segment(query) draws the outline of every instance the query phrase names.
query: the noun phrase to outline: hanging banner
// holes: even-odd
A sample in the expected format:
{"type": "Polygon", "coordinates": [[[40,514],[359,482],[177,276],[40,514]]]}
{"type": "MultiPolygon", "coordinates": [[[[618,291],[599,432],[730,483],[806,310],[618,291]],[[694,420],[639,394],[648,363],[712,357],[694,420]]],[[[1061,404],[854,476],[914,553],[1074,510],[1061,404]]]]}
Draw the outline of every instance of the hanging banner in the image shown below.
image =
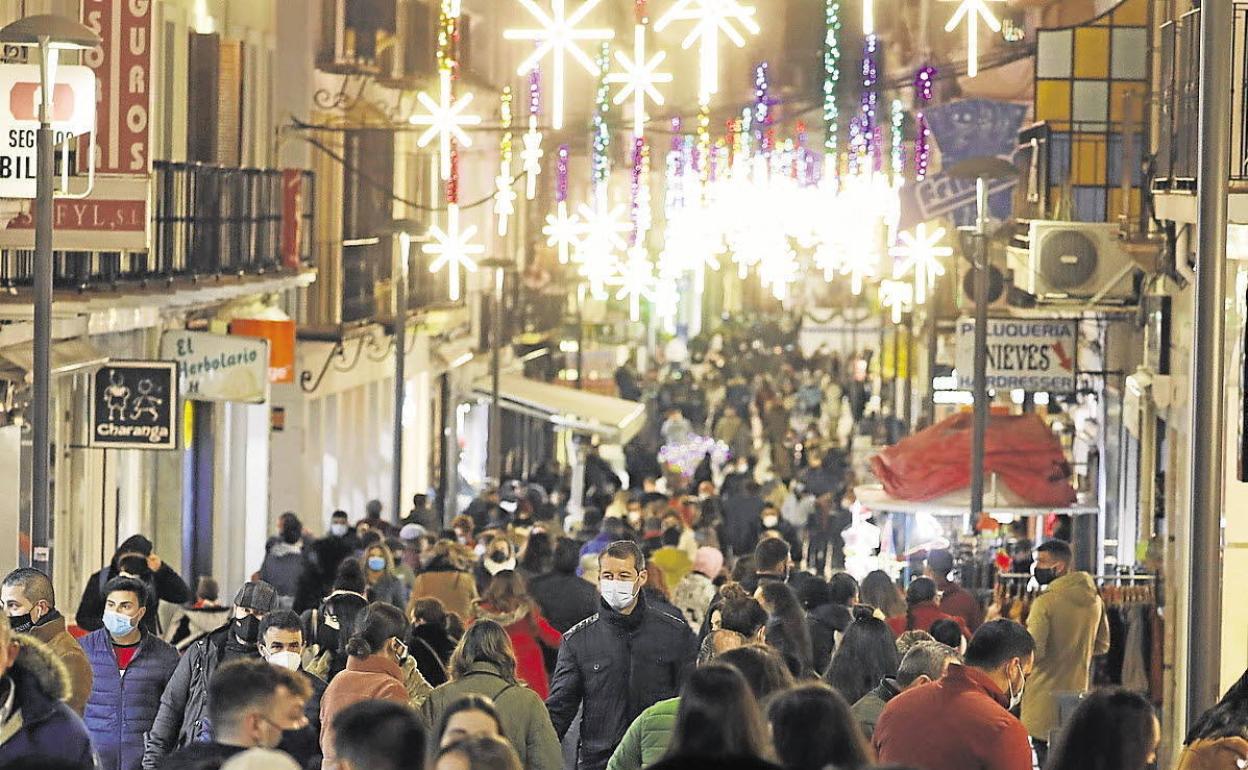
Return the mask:
{"type": "MultiPolygon", "coordinates": [[[[82,0],[82,22],[101,37],[101,46],[83,53],[83,63],[95,71],[99,84],[96,94],[98,115],[96,145],[96,173],[147,175],[151,170],[151,132],[153,3],[146,0],[82,0]]],[[[79,172],[86,172],[88,147],[84,141],[79,148],[79,172]]]]}
{"type": "Polygon", "coordinates": [[[112,361],[93,374],[91,393],[89,447],[153,450],[174,450],[178,448],[177,436],[178,388],[177,364],[166,361],[112,361]]]}
{"type": "Polygon", "coordinates": [[[269,399],[269,344],[267,340],[191,331],[167,331],[162,335],[160,349],[162,358],[177,362],[179,367],[181,392],[185,398],[193,400],[263,403],[269,399]]]}
{"type": "MultiPolygon", "coordinates": [[[[987,388],[999,390],[1018,390],[1059,394],[1074,393],[1076,386],[1077,321],[1071,320],[1004,319],[989,318],[987,332],[987,388]]],[[[975,326],[973,318],[962,318],[957,321],[956,362],[959,390],[973,389],[974,336],[975,326]]]]}

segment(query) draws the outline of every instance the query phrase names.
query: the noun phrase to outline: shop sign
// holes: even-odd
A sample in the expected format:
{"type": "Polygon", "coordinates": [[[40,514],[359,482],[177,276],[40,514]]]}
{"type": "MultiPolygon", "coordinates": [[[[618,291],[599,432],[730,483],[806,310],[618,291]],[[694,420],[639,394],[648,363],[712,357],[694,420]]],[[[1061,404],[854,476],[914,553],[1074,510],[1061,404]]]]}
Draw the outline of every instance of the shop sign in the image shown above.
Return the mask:
{"type": "Polygon", "coordinates": [[[176,363],[165,361],[113,361],[94,372],[91,392],[89,445],[93,447],[152,450],[177,450],[178,380],[176,363]]]}
{"type": "Polygon", "coordinates": [[[267,340],[191,331],[167,331],[162,335],[160,349],[162,358],[177,362],[179,367],[181,391],[184,397],[191,400],[263,403],[269,399],[269,345],[267,340]]]}
{"type": "MultiPolygon", "coordinates": [[[[2,64],[0,68],[0,198],[32,199],[36,197],[37,134],[41,84],[40,68],[36,65],[22,64],[2,64]]],[[[54,145],[59,148],[69,141],[92,132],[95,122],[95,76],[90,68],[77,65],[66,65],[57,68],[52,97],[51,121],[54,145]]]]}
{"type": "MultiPolygon", "coordinates": [[[[90,195],[85,198],[59,198],[54,201],[54,220],[53,249],[58,250],[81,251],[144,251],[150,248],[149,177],[97,177],[90,195]]],[[[14,217],[0,229],[0,248],[34,250],[34,213],[28,210],[14,217]]]]}
{"type": "Polygon", "coordinates": [[[281,223],[280,253],[283,266],[294,271],[301,268],[302,251],[301,246],[309,234],[305,232],[303,216],[305,198],[308,193],[306,189],[304,172],[299,169],[283,169],[282,174],[283,205],[281,223]]]}
{"type": "Polygon", "coordinates": [[[229,329],[231,335],[264,339],[269,342],[269,382],[275,384],[294,384],[296,329],[296,322],[292,320],[237,319],[230,322],[229,329]]]}
{"type": "MultiPolygon", "coordinates": [[[[94,71],[99,80],[97,96],[98,114],[95,169],[98,173],[147,175],[151,169],[151,119],[153,56],[152,46],[154,1],[149,0],[82,0],[82,22],[101,37],[101,45],[83,54],[83,62],[94,71]]],[[[79,148],[79,171],[86,171],[88,148],[84,142],[79,148]]]]}
{"type": "MultiPolygon", "coordinates": [[[[987,324],[987,388],[999,390],[1021,390],[1030,392],[1071,393],[1076,389],[1077,322],[1071,320],[1013,319],[989,318],[987,324]]],[[[956,362],[959,390],[973,389],[974,336],[975,324],[973,319],[963,318],[957,321],[956,362]]]]}

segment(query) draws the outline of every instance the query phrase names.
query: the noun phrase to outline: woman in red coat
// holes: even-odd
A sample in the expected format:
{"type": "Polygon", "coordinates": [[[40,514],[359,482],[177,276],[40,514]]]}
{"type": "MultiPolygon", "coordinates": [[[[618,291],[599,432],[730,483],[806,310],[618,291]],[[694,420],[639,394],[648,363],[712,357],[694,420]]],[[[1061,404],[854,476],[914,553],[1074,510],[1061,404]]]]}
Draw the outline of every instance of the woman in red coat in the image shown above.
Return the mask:
{"type": "Polygon", "coordinates": [[[956,622],[964,637],[969,640],[971,635],[962,618],[948,615],[940,611],[936,602],[937,596],[937,587],[932,579],[925,577],[918,577],[911,582],[907,589],[906,596],[907,610],[906,615],[890,618],[887,622],[897,637],[910,630],[930,631],[932,624],[939,620],[946,619],[956,622]]]}
{"type": "Polygon", "coordinates": [[[487,619],[495,621],[505,628],[515,650],[518,678],[525,683],[544,701],[549,693],[549,682],[541,646],[558,647],[561,641],[561,634],[543,618],[537,605],[528,595],[524,579],[515,571],[505,570],[494,575],[483,596],[474,606],[475,620],[487,619]]]}

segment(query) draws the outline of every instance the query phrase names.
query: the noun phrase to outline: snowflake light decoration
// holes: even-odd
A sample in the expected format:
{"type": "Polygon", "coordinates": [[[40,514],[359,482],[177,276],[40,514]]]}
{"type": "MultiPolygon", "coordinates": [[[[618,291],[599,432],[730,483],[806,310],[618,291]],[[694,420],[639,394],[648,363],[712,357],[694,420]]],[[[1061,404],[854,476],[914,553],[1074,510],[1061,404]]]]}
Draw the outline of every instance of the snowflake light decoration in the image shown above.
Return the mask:
{"type": "Polygon", "coordinates": [[[619,266],[619,275],[614,283],[620,287],[615,296],[617,300],[629,300],[630,320],[635,322],[640,320],[640,304],[643,299],[653,302],[655,297],[656,283],[653,265],[644,246],[635,245],[628,250],[628,259],[619,266]]]}
{"type": "Polygon", "coordinates": [[[907,281],[886,280],[880,281],[879,292],[880,302],[882,306],[891,310],[891,319],[894,324],[901,324],[903,313],[912,305],[914,297],[914,286],[907,281]]]}
{"type": "Polygon", "coordinates": [[[679,0],[657,21],[655,29],[660,32],[676,21],[692,21],[695,25],[681,44],[684,49],[690,49],[696,43],[700,45],[700,100],[707,101],[711,95],[718,92],[719,59],[718,38],[721,33],[739,48],[745,47],[745,38],[737,28],[738,24],[750,34],[757,35],[761,30],[754,18],[756,8],[744,6],[737,0],[679,0]]]}
{"type": "Polygon", "coordinates": [[[436,273],[445,267],[449,269],[449,298],[453,301],[458,301],[461,295],[460,268],[472,273],[477,270],[477,264],[473,257],[486,253],[484,245],[473,243],[473,239],[477,232],[477,226],[469,226],[461,230],[459,205],[452,204],[447,207],[447,219],[445,229],[434,224],[430,227],[429,232],[432,242],[424,244],[422,248],[423,253],[437,257],[429,266],[430,273],[436,273]]]}
{"type": "Polygon", "coordinates": [[[989,29],[995,32],[1001,32],[1001,24],[986,4],[988,2],[1005,2],[1005,0],[942,0],[946,2],[959,2],[959,6],[945,26],[945,31],[952,32],[965,20],[967,28],[967,77],[974,78],[978,73],[979,39],[979,22],[981,18],[989,29]]]}
{"type": "Polygon", "coordinates": [[[612,102],[618,106],[631,96],[633,101],[633,137],[642,137],[647,119],[646,105],[647,99],[662,107],[666,101],[655,85],[673,83],[673,75],[669,72],[660,72],[658,68],[666,58],[666,52],[660,51],[647,58],[646,25],[637,24],[634,31],[634,49],[632,57],[620,50],[613,54],[624,72],[609,74],[606,78],[606,83],[624,85],[612,102]]]}
{"type": "Polygon", "coordinates": [[[428,112],[414,115],[409,120],[414,125],[429,126],[418,138],[419,147],[426,147],[436,136],[439,140],[439,155],[441,179],[445,181],[451,178],[452,139],[464,146],[471,146],[471,140],[462,127],[480,125],[481,116],[464,113],[474,98],[470,92],[457,100],[453,96],[452,71],[444,69],[440,73],[440,93],[437,102],[423,91],[418,94],[418,100],[428,112]]]}
{"type": "Polygon", "coordinates": [[[543,233],[547,238],[547,245],[556,248],[560,264],[568,264],[573,250],[579,249],[583,227],[579,217],[575,214],[569,214],[567,201],[560,201],[557,205],[555,214],[547,215],[543,233]]]}
{"type": "Polygon", "coordinates": [[[553,94],[552,123],[554,130],[563,129],[567,56],[571,55],[586,71],[595,76],[601,74],[598,66],[580,47],[580,41],[606,41],[614,38],[614,30],[602,28],[581,28],[581,23],[603,0],[587,0],[576,11],[569,15],[566,10],[567,0],[551,0],[552,11],[549,15],[533,0],[518,0],[519,4],[534,17],[540,26],[536,28],[510,29],[504,31],[504,37],[509,40],[538,42],[535,51],[521,63],[517,71],[518,75],[525,75],[535,68],[549,53],[552,59],[553,94]]]}
{"type": "Polygon", "coordinates": [[[890,255],[903,260],[895,266],[894,278],[901,278],[909,273],[914,272],[914,302],[919,305],[926,303],[927,293],[934,288],[935,279],[945,274],[945,269],[939,260],[953,256],[953,248],[939,244],[946,232],[943,226],[928,234],[925,224],[919,223],[912,234],[904,232],[899,234],[900,244],[890,249],[890,255]]]}
{"type": "Polygon", "coordinates": [[[507,235],[509,228],[509,220],[515,213],[515,205],[518,195],[513,188],[515,181],[507,161],[502,161],[500,168],[500,173],[495,179],[496,191],[493,196],[494,204],[494,213],[498,220],[498,235],[503,238],[507,235]]]}

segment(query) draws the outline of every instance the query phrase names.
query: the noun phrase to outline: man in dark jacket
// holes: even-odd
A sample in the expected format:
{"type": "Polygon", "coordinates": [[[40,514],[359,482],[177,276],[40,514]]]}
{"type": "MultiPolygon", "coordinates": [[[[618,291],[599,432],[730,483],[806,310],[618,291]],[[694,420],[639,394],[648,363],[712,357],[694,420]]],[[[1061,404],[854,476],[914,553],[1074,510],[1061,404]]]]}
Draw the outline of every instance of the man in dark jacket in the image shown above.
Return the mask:
{"type": "Polygon", "coordinates": [[[0,601],[14,631],[32,636],[44,644],[65,664],[70,676],[72,691],[68,703],[80,716],[83,712],[92,686],[91,667],[78,641],[68,633],[65,619],[56,608],[56,598],[52,582],[46,574],[34,568],[26,567],[12,571],[0,585],[0,601]]]}
{"type": "Polygon", "coordinates": [[[208,718],[209,682],[221,663],[236,659],[259,658],[259,626],[265,615],[272,610],[276,596],[274,589],[262,580],[244,584],[235,597],[231,622],[192,645],[181,659],[160,700],[160,707],[150,733],[147,737],[142,766],[144,770],[157,770],[163,758],[176,749],[206,737],[210,728],[208,718]]]}
{"type": "Polygon", "coordinates": [[[752,480],[746,482],[743,492],[725,497],[723,501],[723,531],[726,542],[721,544],[731,551],[732,556],[740,557],[751,553],[757,544],[762,530],[761,517],[764,507],[760,486],[752,480]]]}
{"type": "Polygon", "coordinates": [[[902,660],[896,677],[885,677],[878,686],[852,705],[851,713],[862,729],[866,738],[871,739],[880,716],[888,703],[903,691],[939,680],[944,676],[950,663],[962,663],[960,654],[951,648],[936,642],[921,642],[910,648],[902,660]]]}
{"type": "Polygon", "coordinates": [[[579,562],[580,545],[576,540],[564,537],[558,540],[555,548],[552,571],[534,578],[529,585],[529,593],[539,605],[545,618],[560,632],[564,633],[581,621],[595,613],[598,608],[598,593],[592,584],[576,575],[579,562]]]}
{"type": "Polygon", "coordinates": [[[310,545],[310,568],[304,572],[304,579],[297,592],[293,609],[298,612],[316,608],[324,597],[331,593],[338,568],[343,561],[353,556],[360,547],[356,534],[349,524],[348,514],[344,511],[333,511],[328,534],[310,545]]]}
{"type": "Polygon", "coordinates": [[[148,586],[148,606],[143,618],[145,630],[160,634],[158,614],[159,602],[164,601],[175,604],[183,604],[192,600],[192,593],[186,582],[155,553],[151,541],[142,535],[133,535],[121,543],[109,565],[93,574],[87,581],[75,617],[76,625],[87,631],[94,631],[103,627],[104,598],[103,590],[108,581],[123,574],[143,580],[148,586]]]}
{"type": "Polygon", "coordinates": [[[134,578],[120,577],[109,582],[105,589],[104,628],[83,637],[82,646],[92,667],[93,684],[86,707],[85,721],[98,756],[101,770],[140,770],[144,751],[144,735],[149,731],[156,716],[161,694],[178,665],[178,654],[173,647],[142,627],[141,620],[146,610],[146,584],[134,578]]]}
{"type": "Polygon", "coordinates": [[[305,705],[306,724],[299,728],[285,731],[277,748],[289,754],[306,770],[321,770],[322,756],[320,745],[320,708],[321,698],[327,686],[326,682],[302,669],[302,655],[305,645],[302,624],[299,617],[289,610],[280,610],[268,614],[261,623],[259,648],[261,655],[268,663],[299,674],[306,682],[309,687],[305,705]]]}
{"type": "Polygon", "coordinates": [[[279,520],[279,535],[269,543],[259,573],[260,579],[272,585],[277,593],[277,606],[283,609],[291,609],[301,586],[305,584],[305,574],[310,570],[310,561],[305,552],[305,546],[303,525],[294,513],[284,513],[279,520]]]}
{"type": "Polygon", "coordinates": [[[677,696],[686,672],[694,665],[697,653],[696,640],[685,622],[648,606],[641,590],[648,577],[643,552],[631,540],[612,543],[599,558],[599,586],[602,598],[598,613],[578,624],[564,635],[546,704],[560,739],[567,733],[579,709],[583,709],[577,763],[578,770],[603,770],[631,722],[645,709],[659,701],[677,696]]]}
{"type": "Polygon", "coordinates": [[[248,749],[258,747],[272,749],[278,746],[286,731],[298,729],[307,723],[304,711],[309,695],[307,682],[295,672],[257,660],[236,660],[222,666],[211,678],[208,711],[214,730],[212,741],[193,743],[172,754],[161,763],[160,770],[217,770],[230,758],[248,749]]]}
{"type": "Polygon", "coordinates": [[[63,665],[47,647],[31,637],[13,634],[6,618],[0,618],[0,766],[15,760],[58,762],[85,770],[93,770],[95,764],[90,739],[83,723],[64,701],[70,695],[70,681],[63,665]]]}

